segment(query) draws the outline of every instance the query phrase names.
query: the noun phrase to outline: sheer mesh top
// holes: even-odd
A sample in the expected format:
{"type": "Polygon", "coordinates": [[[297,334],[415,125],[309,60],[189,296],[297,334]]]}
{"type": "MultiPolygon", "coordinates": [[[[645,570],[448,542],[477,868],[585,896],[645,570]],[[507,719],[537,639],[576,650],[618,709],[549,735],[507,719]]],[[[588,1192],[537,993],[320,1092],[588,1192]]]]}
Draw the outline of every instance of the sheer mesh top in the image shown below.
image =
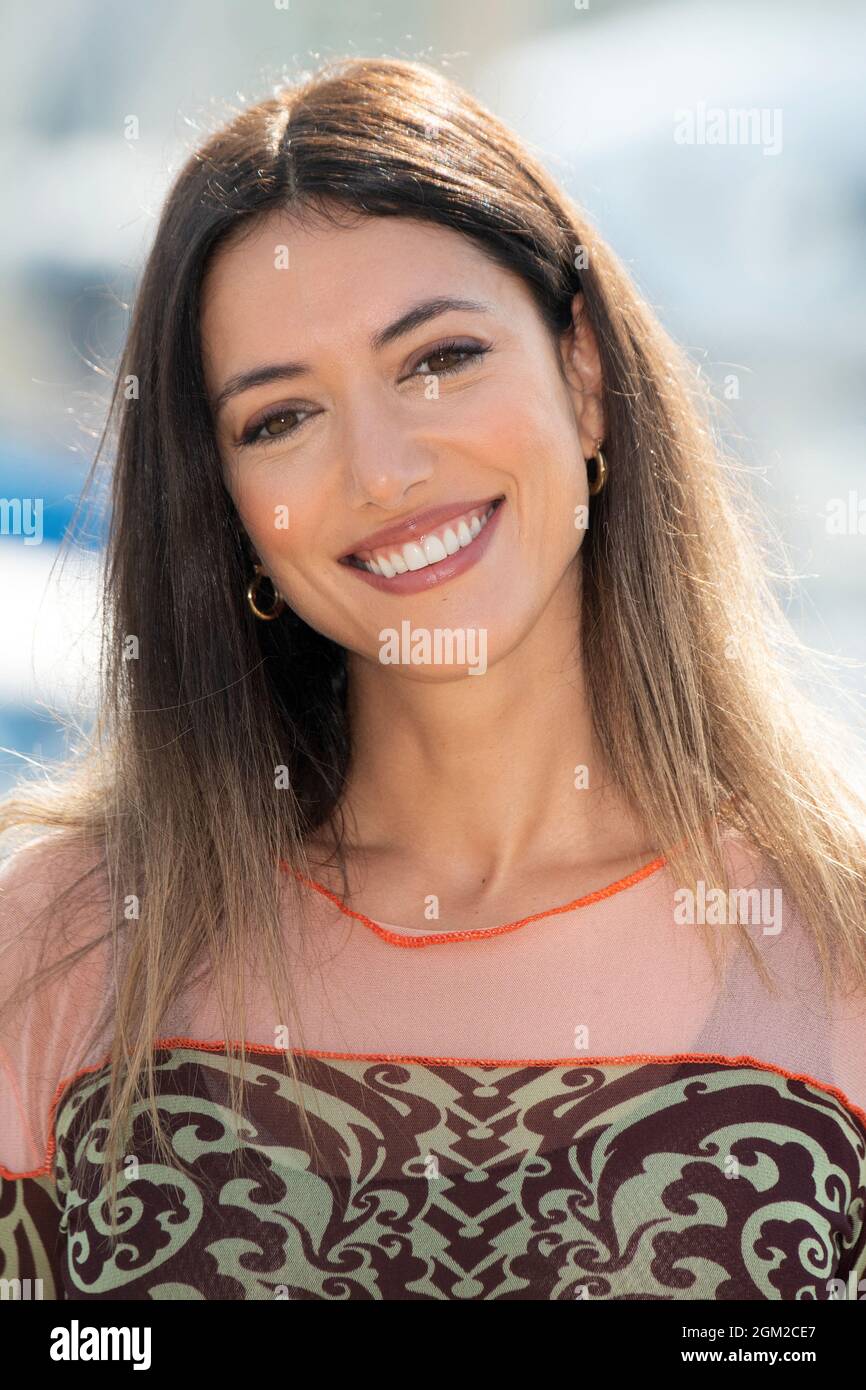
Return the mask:
{"type": "MultiPolygon", "coordinates": [[[[481,931],[456,932],[443,920],[416,929],[372,920],[320,884],[304,880],[309,909],[303,928],[286,912],[285,930],[299,1006],[297,1021],[275,1020],[267,989],[250,989],[246,1113],[228,1116],[226,1053],[216,1002],[206,983],[186,992],[154,1042],[161,1111],[186,1172],[151,1163],[148,1115],[136,1115],[120,1244],[106,1246],[98,1109],[108,1080],[108,1036],[86,1037],[113,986],[109,951],[101,946],[17,1008],[0,1030],[0,1176],[7,1197],[0,1222],[0,1277],[37,1280],[55,1298],[849,1298],[866,1271],[866,998],[825,991],[812,938],[757,855],[732,833],[726,840],[732,892],[723,907],[697,901],[693,915],[737,912],[771,974],[768,988],[740,944],[731,950],[721,982],[663,858],[647,864],[608,888],[481,931]],[[285,1060],[289,1048],[298,1061],[316,1146],[306,1139],[285,1060]],[[239,1154],[246,1179],[228,1161],[239,1154]]],[[[0,932],[3,994],[33,967],[32,943],[17,935],[69,867],[52,836],[12,857],[3,869],[0,932]]],[[[63,951],[105,927],[97,910],[68,928],[63,951]]]]}

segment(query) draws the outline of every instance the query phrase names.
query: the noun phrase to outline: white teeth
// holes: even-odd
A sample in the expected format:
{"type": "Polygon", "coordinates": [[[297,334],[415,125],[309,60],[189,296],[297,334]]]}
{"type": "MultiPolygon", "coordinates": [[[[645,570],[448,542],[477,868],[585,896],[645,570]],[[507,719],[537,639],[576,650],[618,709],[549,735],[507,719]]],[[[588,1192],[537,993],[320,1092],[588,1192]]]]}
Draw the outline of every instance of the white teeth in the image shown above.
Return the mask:
{"type": "Polygon", "coordinates": [[[418,570],[438,563],[471,544],[486,525],[495,508],[493,504],[485,511],[468,514],[457,522],[451,522],[438,533],[434,532],[422,538],[421,543],[411,541],[389,552],[377,551],[374,559],[356,561],[369,572],[390,579],[396,575],[418,570]]]}
{"type": "Polygon", "coordinates": [[[414,571],[426,567],[428,561],[420,545],[410,541],[403,546],[403,555],[410,570],[414,571]]]}
{"type": "Polygon", "coordinates": [[[422,547],[428,564],[432,564],[440,561],[446,557],[447,552],[443,543],[437,536],[433,535],[424,538],[422,547]]]}

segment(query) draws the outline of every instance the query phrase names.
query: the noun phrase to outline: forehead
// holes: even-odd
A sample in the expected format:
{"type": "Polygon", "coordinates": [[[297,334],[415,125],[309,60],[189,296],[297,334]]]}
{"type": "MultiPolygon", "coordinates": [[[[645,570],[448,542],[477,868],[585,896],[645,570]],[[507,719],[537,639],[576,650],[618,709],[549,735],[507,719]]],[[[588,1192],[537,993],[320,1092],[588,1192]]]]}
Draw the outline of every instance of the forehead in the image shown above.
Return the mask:
{"type": "Polygon", "coordinates": [[[223,355],[230,345],[232,358],[262,344],[262,335],[291,333],[311,347],[350,333],[367,334],[417,298],[460,291],[501,304],[505,313],[521,293],[521,281],[491,260],[476,242],[453,229],[406,217],[353,217],[335,225],[320,219],[299,220],[276,211],[260,219],[217,252],[204,280],[201,324],[206,356],[223,355]]]}

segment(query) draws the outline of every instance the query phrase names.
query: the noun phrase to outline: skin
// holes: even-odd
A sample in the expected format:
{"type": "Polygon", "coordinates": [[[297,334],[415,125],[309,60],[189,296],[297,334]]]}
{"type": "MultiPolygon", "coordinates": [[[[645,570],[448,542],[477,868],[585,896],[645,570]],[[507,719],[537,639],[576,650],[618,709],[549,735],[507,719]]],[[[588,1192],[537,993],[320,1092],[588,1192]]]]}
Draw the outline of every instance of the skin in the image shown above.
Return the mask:
{"type": "MultiPolygon", "coordinates": [[[[215,417],[226,484],[255,552],[279,591],[307,623],[347,648],[354,754],[344,803],[350,835],[349,875],[353,905],[381,921],[426,927],[424,896],[439,895],[441,929],[491,926],[574,898],[634,870],[659,852],[613,787],[593,735],[585,696],[579,646],[579,552],[584,531],[575,526],[575,508],[588,504],[586,463],[605,434],[597,343],[575,296],[573,326],[555,343],[522,280],[491,262],[475,243],[453,230],[406,218],[346,219],[337,227],[274,212],[217,255],[204,287],[201,329],[207,387],[213,403],[231,377],[264,363],[302,360],[312,369],[293,379],[260,384],[231,397],[215,417]],[[439,587],[403,597],[377,591],[337,560],[372,531],[439,503],[503,496],[507,501],[481,562],[439,587]],[[382,665],[379,632],[408,620],[414,628],[486,628],[487,670],[473,677],[457,665],[382,665]],[[445,295],[484,301],[492,312],[447,311],[375,351],[369,337],[420,300],[445,295]],[[243,434],[275,406],[287,413],[264,443],[239,448],[243,434]],[[431,351],[448,338],[491,349],[482,357],[436,357],[431,351]],[[289,247],[289,269],[275,269],[275,247],[289,247]],[[576,765],[589,768],[589,788],[574,788],[576,765]],[[289,526],[274,524],[280,507],[288,508],[289,526]],[[464,369],[445,375],[442,368],[465,360],[464,369]],[[424,388],[438,375],[438,400],[424,388]]],[[[329,883],[327,839],[310,843],[311,860],[329,883]]]]}

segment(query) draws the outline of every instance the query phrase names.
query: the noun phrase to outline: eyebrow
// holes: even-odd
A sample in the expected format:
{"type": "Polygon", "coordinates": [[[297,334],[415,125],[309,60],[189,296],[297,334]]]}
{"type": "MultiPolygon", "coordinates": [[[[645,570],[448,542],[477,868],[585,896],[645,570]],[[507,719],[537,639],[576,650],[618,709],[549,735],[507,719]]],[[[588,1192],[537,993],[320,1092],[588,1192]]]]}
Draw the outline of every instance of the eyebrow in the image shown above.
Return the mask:
{"type": "MultiPolygon", "coordinates": [[[[455,310],[488,313],[494,312],[493,306],[482,301],[445,296],[439,296],[420,301],[411,306],[397,318],[371,335],[370,344],[374,351],[378,351],[400,337],[409,333],[426,322],[447,312],[455,310]]],[[[213,403],[214,414],[218,415],[231,398],[252,388],[280,380],[288,380],[312,371],[312,367],[307,363],[288,361],[284,362],[264,364],[233,375],[225,383],[213,403]]]]}

